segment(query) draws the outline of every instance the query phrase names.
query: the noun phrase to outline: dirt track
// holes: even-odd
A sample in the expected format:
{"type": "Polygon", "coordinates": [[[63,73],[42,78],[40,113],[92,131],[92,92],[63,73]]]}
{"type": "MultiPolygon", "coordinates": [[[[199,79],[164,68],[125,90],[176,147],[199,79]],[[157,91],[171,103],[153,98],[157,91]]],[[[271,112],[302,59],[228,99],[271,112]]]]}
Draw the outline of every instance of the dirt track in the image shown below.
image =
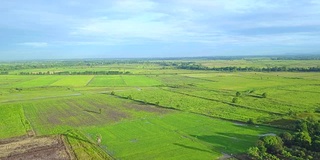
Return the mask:
{"type": "Polygon", "coordinates": [[[60,136],[52,136],[50,137],[22,137],[9,139],[0,141],[0,159],[3,160],[13,160],[22,159],[43,160],[53,160],[51,159],[68,160],[73,158],[68,154],[68,153],[64,144],[60,136]]]}

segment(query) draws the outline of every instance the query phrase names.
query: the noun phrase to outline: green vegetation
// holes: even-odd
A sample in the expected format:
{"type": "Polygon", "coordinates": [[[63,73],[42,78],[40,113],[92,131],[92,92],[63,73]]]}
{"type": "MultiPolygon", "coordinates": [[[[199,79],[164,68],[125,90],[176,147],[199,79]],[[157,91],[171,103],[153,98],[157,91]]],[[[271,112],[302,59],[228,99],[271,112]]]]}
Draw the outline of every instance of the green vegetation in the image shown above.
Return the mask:
{"type": "MultiPolygon", "coordinates": [[[[161,116],[149,117],[135,120],[133,121],[125,121],[111,125],[88,127],[83,128],[83,132],[89,133],[93,137],[98,134],[102,134],[103,139],[102,143],[114,157],[121,159],[154,159],[161,158],[166,159],[169,154],[171,159],[215,159],[221,156],[221,153],[235,154],[244,152],[252,143],[259,138],[258,135],[268,133],[271,129],[267,127],[258,127],[244,125],[187,113],[176,113],[161,116]]],[[[278,133],[280,130],[274,130],[272,131],[278,133]]]]}
{"type": "Polygon", "coordinates": [[[102,160],[106,160],[110,159],[110,160],[114,159],[109,155],[107,153],[106,155],[104,150],[98,147],[94,141],[89,139],[84,135],[81,134],[81,132],[74,130],[69,130],[63,134],[66,138],[67,141],[70,145],[77,159],[89,159],[102,160]]]}
{"type": "Polygon", "coordinates": [[[1,105],[0,108],[0,132],[0,139],[12,137],[17,136],[25,135],[30,128],[28,120],[25,118],[22,107],[18,105],[1,105]]]}
{"type": "Polygon", "coordinates": [[[73,86],[77,87],[81,86],[85,86],[90,82],[93,77],[94,76],[66,76],[66,77],[59,80],[51,84],[51,86],[73,86]]]}
{"type": "Polygon", "coordinates": [[[173,59],[113,60],[16,62],[0,64],[0,139],[22,136],[31,136],[62,135],[70,146],[76,157],[82,159],[216,159],[220,157],[242,159],[253,157],[257,159],[300,159],[316,159],[320,152],[314,148],[319,148],[319,119],[320,73],[311,69],[319,68],[320,61],[316,57],[302,59],[296,58],[292,59],[283,57],[255,57],[239,58],[234,57],[228,59],[224,58],[216,59],[205,58],[191,59],[173,59]],[[102,142],[96,141],[98,136],[102,142]],[[281,70],[272,70],[276,68],[281,68],[281,70]],[[296,123],[300,119],[305,119],[296,123]]]}
{"type": "Polygon", "coordinates": [[[308,118],[308,119],[296,121],[296,125],[295,129],[293,133],[285,132],[281,133],[280,136],[270,135],[265,136],[260,138],[257,142],[255,147],[249,148],[248,153],[249,156],[255,159],[295,159],[299,160],[306,159],[318,159],[320,156],[320,122],[314,119],[308,118]]]}

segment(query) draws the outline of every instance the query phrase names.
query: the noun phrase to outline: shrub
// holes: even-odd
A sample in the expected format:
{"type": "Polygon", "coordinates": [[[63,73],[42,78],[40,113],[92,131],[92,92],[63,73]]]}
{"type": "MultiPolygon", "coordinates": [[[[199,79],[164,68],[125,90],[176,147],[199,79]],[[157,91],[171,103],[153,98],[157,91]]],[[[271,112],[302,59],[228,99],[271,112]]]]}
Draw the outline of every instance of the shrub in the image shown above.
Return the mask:
{"type": "Polygon", "coordinates": [[[262,95],[263,98],[267,98],[267,93],[265,91],[262,95]]]}
{"type": "Polygon", "coordinates": [[[285,145],[291,145],[292,144],[293,136],[288,132],[284,132],[280,134],[280,136],[282,139],[285,145]]]}
{"type": "Polygon", "coordinates": [[[232,100],[232,103],[237,103],[238,102],[238,98],[236,97],[235,96],[232,100]]]}
{"type": "Polygon", "coordinates": [[[250,147],[247,152],[247,154],[251,157],[255,158],[256,159],[262,159],[261,155],[260,154],[259,148],[257,147],[250,147]]]}
{"type": "Polygon", "coordinates": [[[251,117],[247,122],[247,124],[252,125],[256,124],[255,123],[253,119],[251,117]]]}

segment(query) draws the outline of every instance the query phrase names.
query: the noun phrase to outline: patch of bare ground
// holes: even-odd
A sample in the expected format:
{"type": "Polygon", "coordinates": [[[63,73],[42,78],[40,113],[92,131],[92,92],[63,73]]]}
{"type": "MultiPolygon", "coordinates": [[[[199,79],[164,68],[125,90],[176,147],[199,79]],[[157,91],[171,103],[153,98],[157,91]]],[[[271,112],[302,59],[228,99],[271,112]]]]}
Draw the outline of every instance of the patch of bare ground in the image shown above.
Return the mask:
{"type": "Polygon", "coordinates": [[[232,156],[228,154],[224,153],[221,154],[223,154],[222,157],[219,158],[219,160],[227,160],[231,158],[232,158],[232,156]]]}
{"type": "Polygon", "coordinates": [[[251,160],[251,158],[246,154],[238,154],[234,155],[230,154],[222,153],[223,155],[218,159],[221,160],[251,160]]]}
{"type": "Polygon", "coordinates": [[[54,160],[52,159],[66,160],[73,159],[73,157],[68,151],[63,141],[61,136],[34,137],[28,137],[24,136],[24,137],[13,138],[0,141],[0,159],[3,160],[14,160],[21,159],[44,160],[54,160]]]}

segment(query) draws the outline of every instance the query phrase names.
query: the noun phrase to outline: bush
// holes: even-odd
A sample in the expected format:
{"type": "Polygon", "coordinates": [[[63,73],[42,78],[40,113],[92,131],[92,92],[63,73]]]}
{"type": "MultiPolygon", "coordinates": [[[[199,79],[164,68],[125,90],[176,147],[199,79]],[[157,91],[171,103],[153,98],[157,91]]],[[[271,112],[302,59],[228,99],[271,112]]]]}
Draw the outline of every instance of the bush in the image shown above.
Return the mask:
{"type": "Polygon", "coordinates": [[[251,157],[255,158],[256,159],[262,159],[261,155],[260,154],[259,148],[257,147],[250,147],[247,152],[247,154],[251,157]]]}
{"type": "Polygon", "coordinates": [[[265,91],[262,95],[263,98],[267,98],[267,93],[265,91]]]}
{"type": "Polygon", "coordinates": [[[238,102],[238,98],[236,97],[235,96],[232,100],[232,103],[237,103],[238,102]]]}
{"type": "Polygon", "coordinates": [[[302,132],[298,132],[295,136],[295,143],[299,146],[307,148],[310,147],[311,143],[311,138],[308,132],[304,131],[302,132]]]}
{"type": "Polygon", "coordinates": [[[275,154],[282,153],[283,149],[283,142],[281,138],[277,136],[266,136],[261,138],[264,143],[268,153],[275,154]]]}
{"type": "Polygon", "coordinates": [[[290,145],[292,144],[293,136],[288,132],[284,132],[280,134],[280,136],[282,139],[285,145],[291,146],[290,145]]]}
{"type": "Polygon", "coordinates": [[[247,122],[247,124],[252,125],[256,124],[255,123],[253,119],[251,117],[247,122]]]}

